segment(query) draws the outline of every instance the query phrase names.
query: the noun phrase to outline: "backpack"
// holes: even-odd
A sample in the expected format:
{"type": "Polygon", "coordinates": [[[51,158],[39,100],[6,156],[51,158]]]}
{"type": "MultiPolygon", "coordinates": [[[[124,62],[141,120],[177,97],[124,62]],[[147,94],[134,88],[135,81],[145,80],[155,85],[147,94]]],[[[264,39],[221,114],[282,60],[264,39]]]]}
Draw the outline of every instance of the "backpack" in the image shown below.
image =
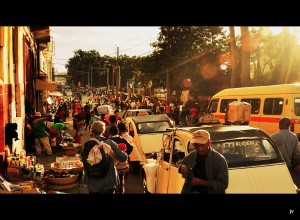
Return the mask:
{"type": "Polygon", "coordinates": [[[87,161],[87,160],[83,162],[84,166],[84,169],[89,178],[102,178],[106,176],[109,170],[111,157],[105,153],[104,149],[103,148],[106,144],[95,139],[92,140],[95,140],[91,142],[98,142],[91,148],[90,153],[94,148],[95,146],[99,147],[102,158],[101,161],[92,165],[87,161]]]}

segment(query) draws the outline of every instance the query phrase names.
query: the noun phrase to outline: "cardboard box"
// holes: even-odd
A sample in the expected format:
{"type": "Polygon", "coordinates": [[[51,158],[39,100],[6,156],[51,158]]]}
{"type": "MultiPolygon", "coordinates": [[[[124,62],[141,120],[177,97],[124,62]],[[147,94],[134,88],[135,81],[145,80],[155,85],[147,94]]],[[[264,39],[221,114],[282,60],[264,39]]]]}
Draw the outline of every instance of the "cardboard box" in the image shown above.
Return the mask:
{"type": "Polygon", "coordinates": [[[232,122],[246,122],[250,121],[251,115],[251,106],[249,103],[243,102],[234,101],[228,105],[227,117],[227,121],[232,122]]]}

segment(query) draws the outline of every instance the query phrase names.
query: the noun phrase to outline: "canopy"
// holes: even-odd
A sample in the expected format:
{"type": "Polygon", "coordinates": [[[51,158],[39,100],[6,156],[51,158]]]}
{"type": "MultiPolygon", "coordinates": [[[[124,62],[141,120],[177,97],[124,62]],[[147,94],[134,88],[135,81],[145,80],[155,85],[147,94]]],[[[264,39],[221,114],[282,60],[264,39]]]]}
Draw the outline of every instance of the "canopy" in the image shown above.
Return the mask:
{"type": "Polygon", "coordinates": [[[57,91],[52,91],[54,92],[50,92],[49,95],[52,96],[59,96],[59,97],[63,96],[63,94],[57,91]]]}
{"type": "Polygon", "coordinates": [[[56,90],[56,86],[46,81],[40,80],[41,79],[36,79],[36,90],[49,91],[54,91],[56,90]]]}

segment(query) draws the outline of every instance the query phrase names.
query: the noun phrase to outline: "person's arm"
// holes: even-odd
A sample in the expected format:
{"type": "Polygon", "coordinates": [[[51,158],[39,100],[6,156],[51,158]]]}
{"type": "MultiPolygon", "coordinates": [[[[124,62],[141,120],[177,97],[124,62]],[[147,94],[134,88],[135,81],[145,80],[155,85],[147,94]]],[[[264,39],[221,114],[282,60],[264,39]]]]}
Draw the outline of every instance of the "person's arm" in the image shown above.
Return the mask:
{"type": "Polygon", "coordinates": [[[128,141],[124,138],[121,139],[125,142],[127,148],[126,152],[129,156],[130,154],[133,150],[133,146],[130,142],[129,144],[129,141],[128,141]]]}
{"type": "Polygon", "coordinates": [[[120,149],[115,141],[108,139],[110,140],[106,140],[105,143],[107,143],[111,148],[115,155],[115,159],[116,159],[121,162],[127,161],[128,157],[128,155],[120,149]]]}
{"type": "Polygon", "coordinates": [[[190,164],[191,166],[191,161],[193,156],[191,156],[195,153],[191,153],[189,154],[182,159],[179,163],[178,172],[181,173],[183,178],[189,178],[189,176],[191,169],[190,164]]]}
{"type": "Polygon", "coordinates": [[[217,159],[213,162],[215,162],[215,169],[217,170],[217,174],[214,179],[210,180],[208,180],[208,187],[212,189],[212,191],[217,192],[224,192],[228,187],[229,178],[228,171],[228,166],[227,162],[225,158],[221,156],[217,157],[214,157],[217,159]]]}

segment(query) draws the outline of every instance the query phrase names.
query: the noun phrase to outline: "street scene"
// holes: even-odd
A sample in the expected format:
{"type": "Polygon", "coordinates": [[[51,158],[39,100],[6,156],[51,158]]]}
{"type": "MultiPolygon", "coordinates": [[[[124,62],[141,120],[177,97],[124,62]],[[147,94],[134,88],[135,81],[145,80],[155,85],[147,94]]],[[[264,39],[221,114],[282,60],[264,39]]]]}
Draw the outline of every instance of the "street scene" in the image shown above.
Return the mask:
{"type": "Polygon", "coordinates": [[[0,130],[0,194],[124,194],[300,194],[300,47],[298,43],[298,33],[296,27],[255,27],[191,26],[125,27],[120,28],[92,27],[10,26],[0,26],[0,130]],[[130,41],[132,36],[144,40],[145,47],[143,52],[131,52],[140,47],[144,43],[130,41]],[[113,37],[118,36],[120,45],[127,43],[128,49],[108,43],[113,37]],[[78,43],[74,33],[82,34],[81,40],[86,39],[82,44],[78,43]],[[76,44],[77,48],[70,52],[63,51],[69,42],[68,50],[76,44]],[[91,42],[100,42],[86,47],[87,39],[91,42]]]}

